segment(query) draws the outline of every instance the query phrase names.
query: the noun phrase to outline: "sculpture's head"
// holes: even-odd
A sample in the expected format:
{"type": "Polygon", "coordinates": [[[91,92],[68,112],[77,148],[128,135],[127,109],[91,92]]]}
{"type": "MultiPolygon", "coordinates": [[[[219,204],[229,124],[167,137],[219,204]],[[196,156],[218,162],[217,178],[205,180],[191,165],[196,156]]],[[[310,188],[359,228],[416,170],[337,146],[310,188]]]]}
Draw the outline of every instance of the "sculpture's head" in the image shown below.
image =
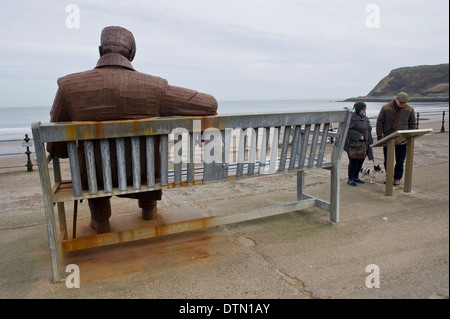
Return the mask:
{"type": "Polygon", "coordinates": [[[103,29],[101,35],[101,44],[99,47],[100,56],[101,56],[107,53],[117,53],[122,55],[126,57],[129,61],[133,61],[136,51],[136,46],[134,37],[132,33],[126,29],[122,27],[116,26],[110,26],[103,29]]]}

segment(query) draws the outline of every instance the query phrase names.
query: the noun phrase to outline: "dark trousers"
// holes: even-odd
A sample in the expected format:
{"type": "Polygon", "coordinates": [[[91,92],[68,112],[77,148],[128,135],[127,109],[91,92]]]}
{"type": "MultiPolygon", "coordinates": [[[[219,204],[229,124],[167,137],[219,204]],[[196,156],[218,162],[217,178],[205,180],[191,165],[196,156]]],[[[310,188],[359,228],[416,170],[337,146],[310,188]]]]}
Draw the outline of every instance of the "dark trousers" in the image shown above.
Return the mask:
{"type": "MultiPolygon", "coordinates": [[[[396,145],[395,148],[395,157],[394,176],[394,180],[399,180],[402,178],[404,169],[404,163],[406,156],[407,148],[407,144],[402,144],[404,145],[396,145]]],[[[384,157],[384,166],[386,170],[387,147],[383,147],[384,157]]]]}
{"type": "Polygon", "coordinates": [[[350,181],[359,178],[359,174],[365,160],[366,159],[353,159],[349,158],[348,171],[348,180],[350,181]]]}

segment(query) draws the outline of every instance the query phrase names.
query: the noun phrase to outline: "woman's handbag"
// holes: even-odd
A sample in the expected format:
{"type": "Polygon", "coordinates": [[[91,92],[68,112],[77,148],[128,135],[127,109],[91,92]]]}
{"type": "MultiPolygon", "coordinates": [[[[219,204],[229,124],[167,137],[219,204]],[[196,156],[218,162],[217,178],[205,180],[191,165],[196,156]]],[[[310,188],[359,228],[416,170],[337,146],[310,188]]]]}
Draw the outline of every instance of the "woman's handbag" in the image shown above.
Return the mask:
{"type": "Polygon", "coordinates": [[[349,157],[353,159],[364,159],[367,155],[367,142],[365,141],[359,141],[355,142],[348,140],[349,146],[349,157]]]}

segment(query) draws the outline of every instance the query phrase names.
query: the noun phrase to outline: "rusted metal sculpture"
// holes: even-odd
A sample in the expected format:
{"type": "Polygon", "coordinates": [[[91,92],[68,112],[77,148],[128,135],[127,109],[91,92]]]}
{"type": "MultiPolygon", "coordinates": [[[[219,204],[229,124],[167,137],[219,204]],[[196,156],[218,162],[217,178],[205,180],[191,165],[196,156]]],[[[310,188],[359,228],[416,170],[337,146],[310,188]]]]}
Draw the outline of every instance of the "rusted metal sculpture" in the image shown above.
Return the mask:
{"type": "MultiPolygon", "coordinates": [[[[100,58],[93,70],[68,75],[58,79],[58,90],[50,113],[52,122],[83,121],[99,121],[137,119],[162,116],[185,115],[217,115],[217,101],[213,96],[188,89],[169,85],[165,79],[135,71],[131,63],[136,53],[136,44],[133,34],[125,28],[114,26],[103,28],[101,35],[101,44],[99,48],[100,58]]],[[[96,229],[97,233],[110,232],[109,219],[111,215],[110,197],[89,199],[89,205],[91,213],[91,227],[96,229]]],[[[139,205],[142,209],[142,218],[151,220],[156,211],[157,201],[161,199],[163,193],[159,190],[123,196],[138,199],[139,205]]],[[[50,143],[47,147],[48,152],[61,158],[68,158],[67,148],[64,143],[50,143]]],[[[87,189],[86,167],[81,167],[83,188],[87,189]]],[[[95,159],[101,162],[101,150],[99,145],[95,145],[95,159]]],[[[84,148],[81,144],[79,148],[80,157],[84,157],[84,148]]],[[[117,172],[117,163],[111,163],[113,172],[117,172]]],[[[158,151],[159,143],[155,141],[154,151],[158,151]]],[[[115,152],[115,144],[110,145],[111,152],[115,152]]],[[[131,148],[129,141],[124,148],[131,148]]],[[[103,176],[96,176],[100,182],[103,176]]],[[[131,160],[127,160],[127,165],[131,165],[131,160]]],[[[131,172],[131,167],[127,167],[127,172],[131,172]]],[[[113,175],[113,181],[118,179],[113,175]]]]}

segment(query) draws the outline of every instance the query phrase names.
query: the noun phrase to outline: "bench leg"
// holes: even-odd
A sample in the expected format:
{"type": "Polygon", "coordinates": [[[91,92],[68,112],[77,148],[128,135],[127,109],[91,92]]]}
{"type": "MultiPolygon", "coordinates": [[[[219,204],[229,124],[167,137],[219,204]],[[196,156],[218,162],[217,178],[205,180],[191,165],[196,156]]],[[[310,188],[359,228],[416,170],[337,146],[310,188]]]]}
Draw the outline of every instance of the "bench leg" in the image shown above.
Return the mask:
{"type": "Polygon", "coordinates": [[[335,166],[331,168],[331,182],[330,205],[330,222],[334,224],[339,222],[340,197],[340,170],[338,166],[335,166]]]}
{"type": "Polygon", "coordinates": [[[44,199],[46,224],[48,237],[49,248],[51,261],[52,273],[52,282],[59,282],[63,280],[63,276],[61,270],[61,244],[57,237],[56,225],[54,215],[54,207],[49,198],[45,201],[44,199]]]}
{"type": "Polygon", "coordinates": [[[331,194],[330,203],[320,199],[314,197],[305,193],[304,189],[305,185],[305,172],[302,170],[297,171],[297,201],[300,201],[308,199],[315,199],[315,207],[328,211],[330,214],[330,223],[334,224],[339,222],[339,208],[340,200],[339,196],[340,190],[340,179],[339,181],[340,170],[335,168],[331,169],[331,194]]]}
{"type": "Polygon", "coordinates": [[[305,177],[305,173],[303,170],[299,170],[298,172],[297,170],[297,200],[299,201],[306,198],[310,198],[309,197],[305,197],[304,187],[305,177]]]}

